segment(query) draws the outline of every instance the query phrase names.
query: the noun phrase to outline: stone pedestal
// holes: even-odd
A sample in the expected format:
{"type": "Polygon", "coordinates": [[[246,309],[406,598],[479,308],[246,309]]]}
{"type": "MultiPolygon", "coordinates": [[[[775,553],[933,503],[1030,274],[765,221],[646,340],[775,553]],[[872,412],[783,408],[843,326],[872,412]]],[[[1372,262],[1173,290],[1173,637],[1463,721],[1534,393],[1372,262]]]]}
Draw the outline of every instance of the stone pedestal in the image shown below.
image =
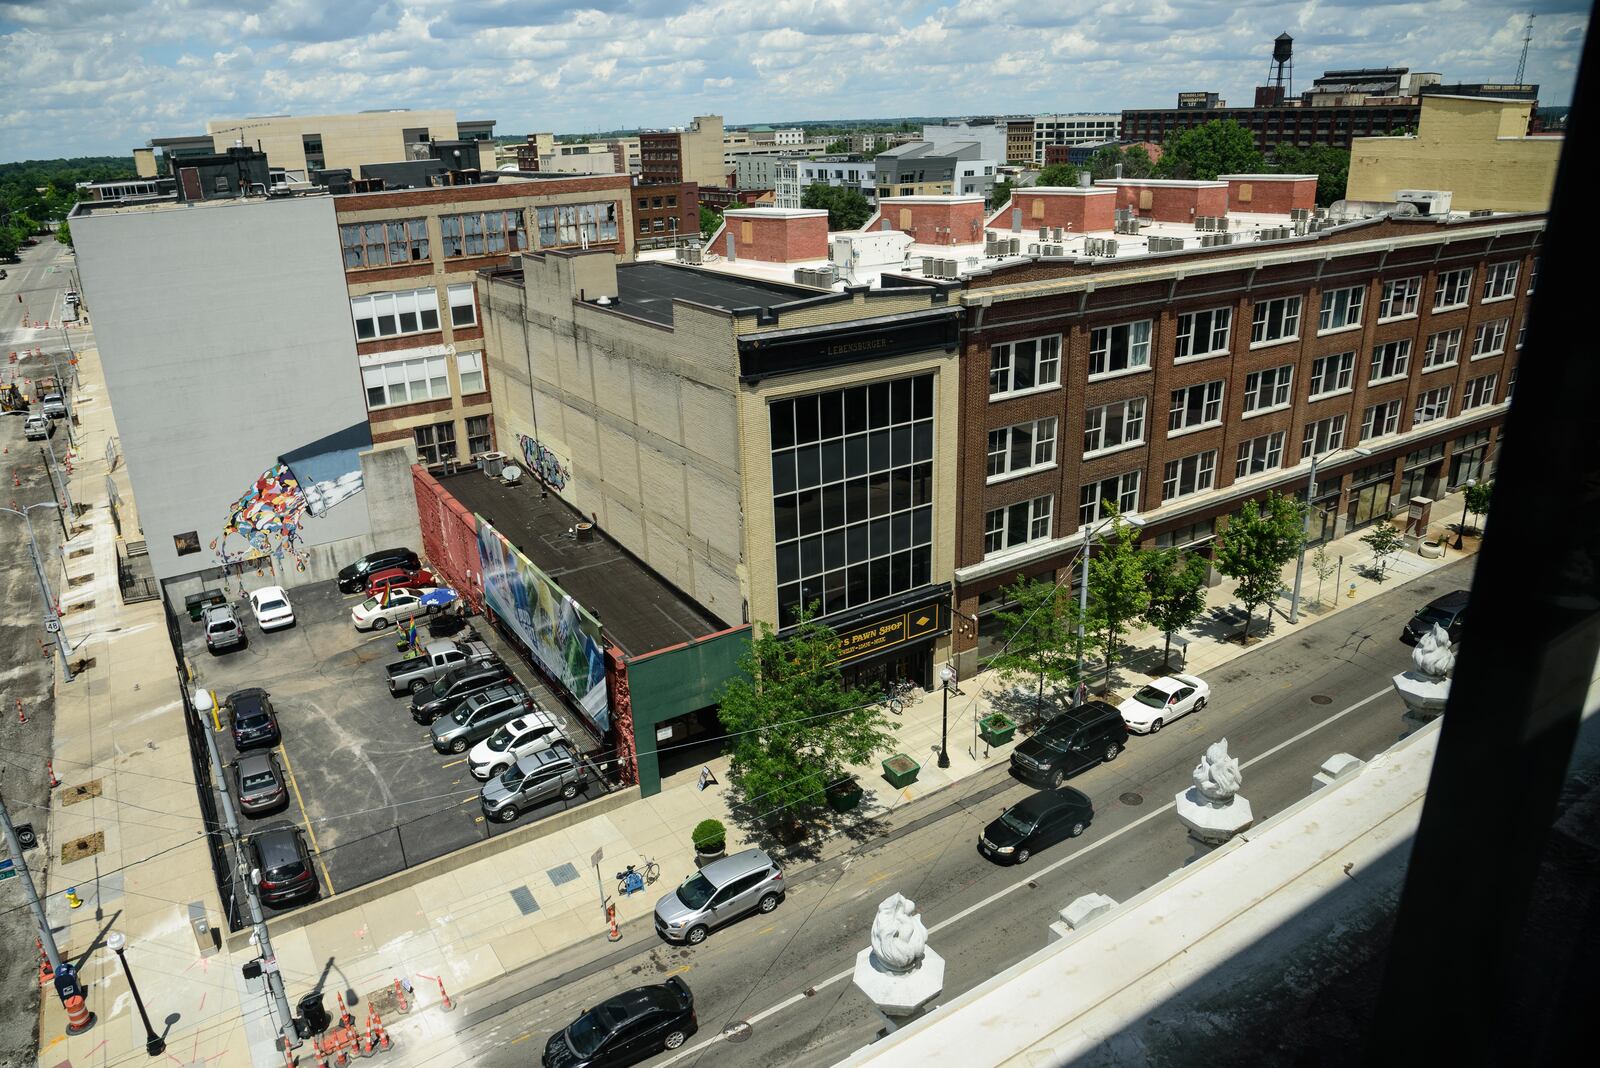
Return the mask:
{"type": "Polygon", "coordinates": [[[1176,812],[1180,820],[1187,828],[1191,837],[1208,846],[1222,845],[1253,824],[1253,812],[1248,800],[1236,794],[1222,803],[1214,802],[1202,795],[1197,788],[1192,787],[1175,795],[1176,812]]]}
{"type": "Polygon", "coordinates": [[[1363,766],[1364,762],[1348,753],[1338,753],[1328,758],[1313,777],[1314,790],[1351,776],[1363,766]]]}
{"type": "Polygon", "coordinates": [[[1439,678],[1413,670],[1392,676],[1392,683],[1407,707],[1408,714],[1420,720],[1431,720],[1443,712],[1447,703],[1451,682],[1450,678],[1439,678]]]}
{"type": "Polygon", "coordinates": [[[870,998],[889,1022],[883,1033],[888,1033],[918,1018],[942,991],[945,963],[940,955],[930,949],[925,949],[919,961],[910,969],[898,971],[885,966],[871,947],[858,952],[853,979],[854,985],[870,998]]]}
{"type": "Polygon", "coordinates": [[[1077,898],[1058,913],[1059,919],[1049,925],[1050,942],[1058,941],[1074,931],[1084,926],[1115,908],[1118,902],[1103,894],[1091,893],[1077,898]]]}

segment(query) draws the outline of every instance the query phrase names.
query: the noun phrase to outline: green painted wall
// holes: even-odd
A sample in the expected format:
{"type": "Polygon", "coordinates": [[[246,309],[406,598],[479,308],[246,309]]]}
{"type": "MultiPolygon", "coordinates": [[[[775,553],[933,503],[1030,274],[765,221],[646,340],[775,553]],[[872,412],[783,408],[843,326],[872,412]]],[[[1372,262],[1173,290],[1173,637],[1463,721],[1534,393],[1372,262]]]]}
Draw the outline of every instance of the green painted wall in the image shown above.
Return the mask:
{"type": "Polygon", "coordinates": [[[750,645],[750,628],[745,626],[669,649],[626,661],[637,755],[641,797],[660,792],[660,774],[657,756],[656,725],[716,703],[716,696],[727,679],[740,672],[739,661],[750,645]]]}

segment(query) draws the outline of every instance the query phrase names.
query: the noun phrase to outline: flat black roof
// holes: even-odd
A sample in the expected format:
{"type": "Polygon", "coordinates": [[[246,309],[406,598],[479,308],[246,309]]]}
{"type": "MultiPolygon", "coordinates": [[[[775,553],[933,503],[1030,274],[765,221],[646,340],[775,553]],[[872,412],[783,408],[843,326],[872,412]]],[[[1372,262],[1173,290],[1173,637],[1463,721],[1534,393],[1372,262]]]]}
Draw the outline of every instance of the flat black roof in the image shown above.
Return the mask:
{"type": "Polygon", "coordinates": [[[738,277],[659,262],[647,261],[617,266],[618,300],[613,306],[622,311],[666,325],[673,323],[672,300],[677,298],[729,310],[751,307],[768,307],[822,295],[814,289],[738,277]]]}
{"type": "Polygon", "coordinates": [[[538,481],[526,472],[518,485],[508,486],[474,468],[440,479],[441,485],[468,509],[481,515],[581,605],[600,619],[607,637],[629,655],[639,655],[723,630],[728,626],[633,558],[597,529],[591,540],[582,543],[565,536],[569,528],[585,517],[553,494],[541,499],[538,481]]]}

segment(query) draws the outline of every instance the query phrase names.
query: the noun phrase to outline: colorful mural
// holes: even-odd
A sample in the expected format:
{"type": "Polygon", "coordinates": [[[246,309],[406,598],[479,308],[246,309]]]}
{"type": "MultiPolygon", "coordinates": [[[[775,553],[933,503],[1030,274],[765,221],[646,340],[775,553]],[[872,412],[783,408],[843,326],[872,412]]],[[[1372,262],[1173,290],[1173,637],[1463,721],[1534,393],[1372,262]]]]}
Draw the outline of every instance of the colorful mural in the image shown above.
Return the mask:
{"type": "Polygon", "coordinates": [[[517,636],[550,676],[562,685],[602,733],[609,732],[610,721],[604,656],[599,642],[600,624],[480,516],[476,518],[485,602],[491,610],[517,636]]]}
{"type": "Polygon", "coordinates": [[[524,462],[530,471],[537,473],[544,483],[550,487],[559,491],[565,488],[570,477],[570,471],[551,450],[536,440],[524,434],[518,434],[517,438],[520,446],[524,462]]]}

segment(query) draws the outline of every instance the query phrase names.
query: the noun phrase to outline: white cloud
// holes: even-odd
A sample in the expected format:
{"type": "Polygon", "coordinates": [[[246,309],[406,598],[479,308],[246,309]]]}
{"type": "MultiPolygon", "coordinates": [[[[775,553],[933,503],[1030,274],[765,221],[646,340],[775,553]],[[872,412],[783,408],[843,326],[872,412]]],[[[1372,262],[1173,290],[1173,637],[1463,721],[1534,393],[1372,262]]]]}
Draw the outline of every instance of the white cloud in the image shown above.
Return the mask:
{"type": "MultiPolygon", "coordinates": [[[[199,132],[208,118],[285,112],[328,113],[379,107],[454,107],[462,118],[495,118],[501,133],[572,132],[684,123],[693,114],[720,112],[731,122],[779,122],[818,118],[1091,110],[1168,104],[1180,90],[1210,89],[1239,102],[1265,74],[1273,36],[1286,28],[1296,35],[1297,87],[1329,67],[1405,65],[1462,81],[1507,81],[1516,67],[1523,17],[1487,0],[1428,0],[1391,4],[1344,0],[1055,0],[890,0],[873,6],[846,0],[365,0],[0,0],[0,159],[125,152],[151,137],[199,132]]],[[[1540,10],[1527,72],[1548,105],[1568,103],[1588,16],[1578,0],[1554,0],[1540,10]]]]}

